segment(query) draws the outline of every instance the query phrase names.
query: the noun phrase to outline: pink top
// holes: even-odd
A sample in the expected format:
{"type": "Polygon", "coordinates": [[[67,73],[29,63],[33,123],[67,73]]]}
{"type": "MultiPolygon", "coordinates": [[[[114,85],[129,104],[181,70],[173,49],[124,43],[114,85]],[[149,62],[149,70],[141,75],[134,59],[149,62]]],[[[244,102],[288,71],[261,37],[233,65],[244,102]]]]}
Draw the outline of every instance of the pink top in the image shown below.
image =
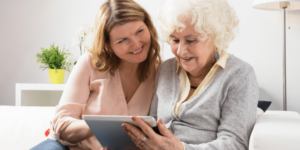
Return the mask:
{"type": "Polygon", "coordinates": [[[60,139],[60,133],[71,123],[76,120],[83,120],[82,115],[135,115],[144,116],[148,115],[149,110],[154,90],[154,80],[149,77],[146,81],[142,82],[128,104],[126,102],[121,83],[119,72],[118,69],[113,77],[110,73],[101,73],[94,68],[92,64],[92,57],[86,52],[79,60],[73,69],[69,77],[58,106],[57,106],[53,120],[51,122],[51,133],[50,135],[64,145],[69,146],[70,150],[89,149],[98,150],[102,147],[95,136],[75,144],[69,143],[60,139]]]}

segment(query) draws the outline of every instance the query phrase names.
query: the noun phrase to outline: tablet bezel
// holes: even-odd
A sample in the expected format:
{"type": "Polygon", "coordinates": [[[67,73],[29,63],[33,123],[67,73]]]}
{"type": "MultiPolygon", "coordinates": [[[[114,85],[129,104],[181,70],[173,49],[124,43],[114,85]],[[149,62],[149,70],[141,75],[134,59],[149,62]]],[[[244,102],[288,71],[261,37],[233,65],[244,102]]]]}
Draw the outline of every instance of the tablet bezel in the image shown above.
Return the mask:
{"type": "MultiPolygon", "coordinates": [[[[108,115],[83,115],[83,119],[86,120],[86,119],[90,120],[94,120],[111,121],[123,121],[125,124],[125,122],[130,123],[136,126],[138,126],[131,120],[132,116],[124,116],[108,115]]],[[[156,121],[154,118],[155,117],[149,116],[136,116],[138,117],[145,121],[150,127],[155,127],[157,126],[156,121]]]]}
{"type": "MultiPolygon", "coordinates": [[[[137,125],[131,120],[132,116],[122,116],[102,115],[83,115],[83,118],[102,146],[111,150],[128,150],[128,149],[132,150],[134,149],[139,150],[129,137],[125,131],[123,131],[123,127],[121,125],[125,122],[130,123],[134,125],[137,125]]],[[[156,122],[154,118],[151,116],[136,116],[144,120],[154,131],[157,130],[156,122]]]]}

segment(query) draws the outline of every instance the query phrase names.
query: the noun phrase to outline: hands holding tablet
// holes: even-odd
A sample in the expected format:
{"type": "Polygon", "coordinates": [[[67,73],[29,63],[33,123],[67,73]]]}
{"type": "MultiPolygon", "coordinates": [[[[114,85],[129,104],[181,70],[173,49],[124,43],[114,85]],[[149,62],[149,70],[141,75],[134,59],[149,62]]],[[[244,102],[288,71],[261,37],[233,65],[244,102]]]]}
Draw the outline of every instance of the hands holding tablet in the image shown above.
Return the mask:
{"type": "Polygon", "coordinates": [[[173,135],[166,127],[163,123],[161,119],[158,119],[157,124],[159,131],[162,135],[157,134],[150,126],[141,119],[138,117],[133,116],[132,119],[135,123],[141,129],[139,129],[135,126],[129,123],[123,123],[122,126],[123,127],[125,132],[129,135],[130,139],[134,142],[137,147],[143,150],[154,149],[159,149],[170,150],[168,149],[177,150],[182,150],[184,149],[183,145],[180,140],[173,135]]]}

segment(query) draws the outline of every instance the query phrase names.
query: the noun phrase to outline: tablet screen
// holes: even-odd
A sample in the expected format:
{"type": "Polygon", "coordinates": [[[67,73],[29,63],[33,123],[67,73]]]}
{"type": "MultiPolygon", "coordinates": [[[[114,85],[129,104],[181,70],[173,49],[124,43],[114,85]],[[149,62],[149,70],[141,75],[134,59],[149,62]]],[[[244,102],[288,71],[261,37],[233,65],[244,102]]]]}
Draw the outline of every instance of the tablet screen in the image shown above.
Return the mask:
{"type": "MultiPolygon", "coordinates": [[[[135,145],[131,140],[121,125],[125,122],[127,122],[135,125],[135,124],[131,119],[132,116],[120,116],[98,115],[83,115],[83,117],[86,122],[102,146],[102,147],[107,148],[110,150],[127,150],[138,149],[135,145]]],[[[157,130],[156,123],[155,119],[151,116],[137,116],[140,118],[144,120],[150,127],[155,128],[155,130],[157,130]]]]}

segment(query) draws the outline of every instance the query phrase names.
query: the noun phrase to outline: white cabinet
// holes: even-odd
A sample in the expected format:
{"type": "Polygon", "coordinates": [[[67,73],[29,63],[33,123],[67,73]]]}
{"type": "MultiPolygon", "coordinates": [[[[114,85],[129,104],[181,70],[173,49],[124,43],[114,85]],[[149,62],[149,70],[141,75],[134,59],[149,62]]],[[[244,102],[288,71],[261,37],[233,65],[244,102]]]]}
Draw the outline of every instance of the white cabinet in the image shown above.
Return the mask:
{"type": "Polygon", "coordinates": [[[18,106],[53,106],[57,105],[61,96],[62,92],[65,88],[65,84],[50,84],[22,83],[16,83],[15,100],[15,105],[18,106]]]}

